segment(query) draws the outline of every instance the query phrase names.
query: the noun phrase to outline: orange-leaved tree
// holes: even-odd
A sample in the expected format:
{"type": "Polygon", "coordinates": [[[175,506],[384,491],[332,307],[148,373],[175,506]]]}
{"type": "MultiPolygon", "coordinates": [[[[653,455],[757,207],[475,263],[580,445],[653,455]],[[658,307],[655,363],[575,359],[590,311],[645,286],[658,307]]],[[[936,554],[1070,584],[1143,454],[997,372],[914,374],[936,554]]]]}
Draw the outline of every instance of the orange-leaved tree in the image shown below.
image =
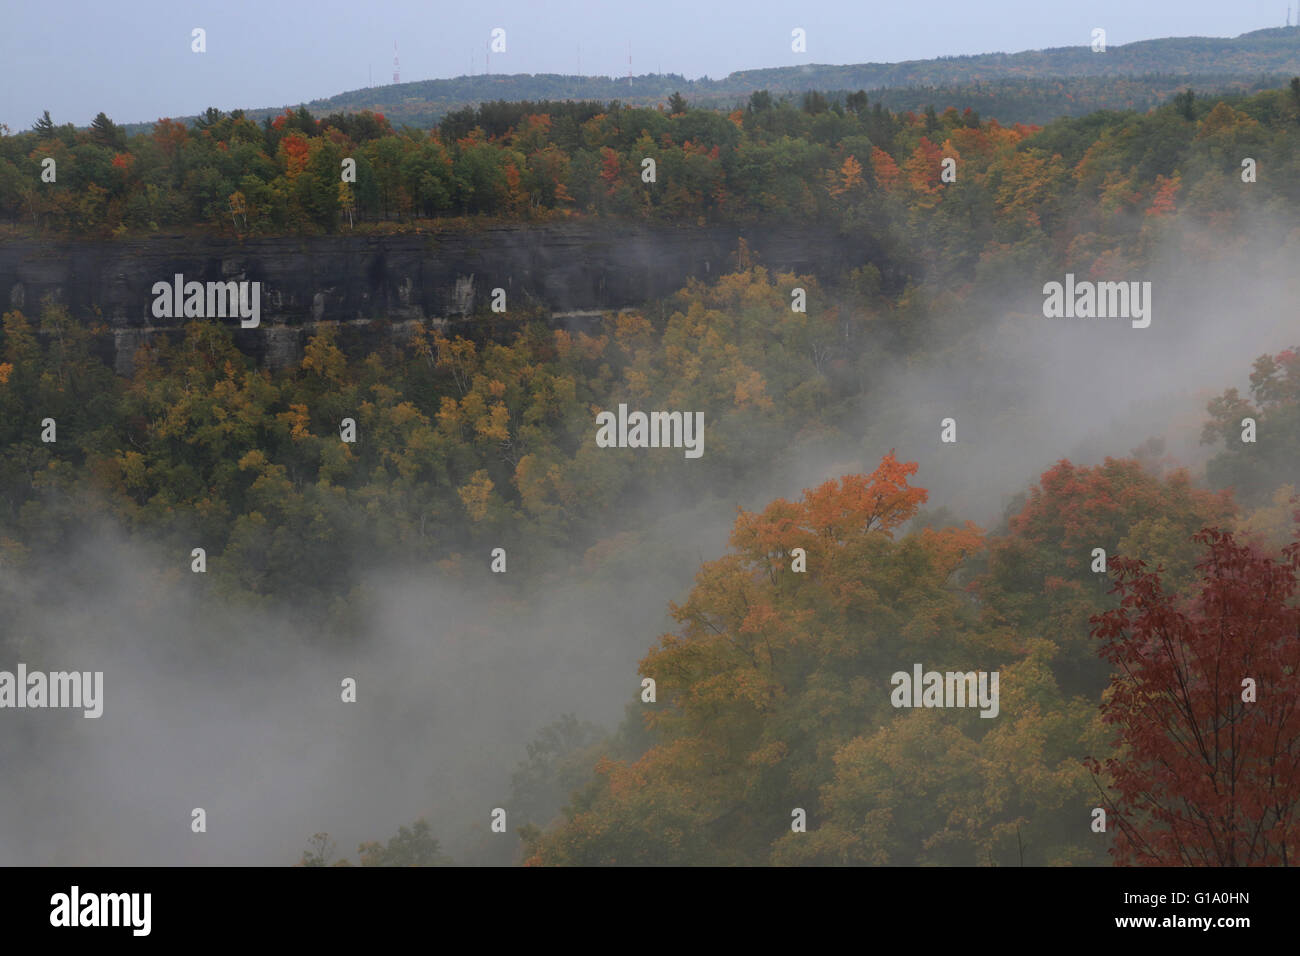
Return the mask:
{"type": "Polygon", "coordinates": [[[703,566],[687,602],[672,609],[681,630],[667,634],[642,662],[641,673],[655,681],[659,701],[644,716],[655,743],[635,761],[603,759],[587,789],[576,796],[564,824],[530,841],[531,863],[662,864],[768,862],[773,843],[790,829],[792,808],[805,808],[812,828],[818,817],[822,788],[835,777],[834,754],[844,743],[893,716],[889,679],[901,661],[981,657],[969,629],[977,616],[950,577],[964,554],[980,548],[981,532],[973,525],[897,536],[926,499],[926,491],[908,484],[918,466],[897,461],[891,452],[871,475],[850,475],[806,491],[799,501],[776,500],[760,513],[740,512],[733,531],[730,554],[703,566]]]}

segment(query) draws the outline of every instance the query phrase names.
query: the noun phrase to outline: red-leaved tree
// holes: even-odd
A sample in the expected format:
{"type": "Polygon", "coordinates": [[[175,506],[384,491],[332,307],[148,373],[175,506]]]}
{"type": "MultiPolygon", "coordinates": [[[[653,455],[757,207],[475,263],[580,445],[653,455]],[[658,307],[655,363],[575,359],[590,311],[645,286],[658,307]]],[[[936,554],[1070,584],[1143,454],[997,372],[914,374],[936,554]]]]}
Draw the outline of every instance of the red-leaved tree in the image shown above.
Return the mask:
{"type": "MultiPolygon", "coordinates": [[[[1111,855],[1119,865],[1286,865],[1300,862],[1300,610],[1295,601],[1300,560],[1300,541],[1272,556],[1226,532],[1208,528],[1194,537],[1207,553],[1197,567],[1198,581],[1184,599],[1164,590],[1160,573],[1127,558],[1113,561],[1122,606],[1092,618],[1094,635],[1103,641],[1103,654],[1117,666],[1102,718],[1118,730],[1118,757],[1107,760],[1109,816],[1119,825],[1111,855]]],[[[1089,762],[1095,776],[1103,769],[1096,760],[1089,762]]]]}

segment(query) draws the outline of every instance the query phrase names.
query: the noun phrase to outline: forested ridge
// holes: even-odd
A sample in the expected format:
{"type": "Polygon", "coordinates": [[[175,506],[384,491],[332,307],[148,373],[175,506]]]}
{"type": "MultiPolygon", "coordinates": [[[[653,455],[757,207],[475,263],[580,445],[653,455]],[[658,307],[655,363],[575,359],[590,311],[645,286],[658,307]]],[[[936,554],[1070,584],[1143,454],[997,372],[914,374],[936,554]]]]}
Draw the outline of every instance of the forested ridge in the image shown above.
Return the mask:
{"type": "MultiPolygon", "coordinates": [[[[1119,44],[1114,36],[1102,54],[1092,49],[1092,36],[1085,34],[1077,46],[884,63],[838,64],[808,63],[795,66],[740,70],[720,78],[702,77],[692,80],[672,72],[626,76],[491,73],[369,86],[301,104],[317,118],[336,113],[380,112],[397,124],[430,129],[452,113],[493,101],[618,100],[631,106],[652,108],[679,92],[701,107],[730,111],[761,90],[797,103],[808,90],[867,91],[888,108],[923,110],[926,104],[962,103],[998,118],[1006,125],[1049,121],[1060,116],[1076,116],[1099,109],[1148,109],[1188,86],[1217,93],[1247,92],[1272,86],[1300,70],[1300,27],[1257,30],[1237,37],[1173,37],[1119,44]]],[[[247,116],[259,123],[283,111],[283,107],[248,109],[247,116]]],[[[146,132],[150,124],[128,123],[130,132],[146,132]]],[[[173,117],[189,125],[199,117],[173,117]]]]}
{"type": "Polygon", "coordinates": [[[1068,223],[1079,234],[1077,214],[1099,199],[1102,212],[1162,211],[1175,196],[1191,199],[1202,217],[1219,211],[1208,194],[1240,168],[1223,151],[1248,149],[1273,169],[1247,197],[1267,207],[1295,201],[1295,124],[1300,113],[1300,83],[1248,96],[1205,99],[1188,89],[1154,112],[1099,112],[1038,127],[1001,125],[968,109],[894,113],[861,91],[834,99],[813,91],[795,105],[761,91],[733,113],[692,108],[681,96],[654,110],[599,102],[498,102],[452,113],[434,130],[394,129],[381,113],[333,114],[318,120],[302,108],[256,124],[241,114],[210,110],[192,127],[161,119],[148,134],[131,136],[102,113],[87,131],[40,118],[32,131],[0,137],[0,216],[17,229],[52,236],[128,235],[166,229],[202,228],[233,236],[416,227],[421,219],[488,216],[514,221],[576,215],[632,217],[677,222],[829,221],[850,232],[869,221],[876,230],[895,222],[957,237],[1017,241],[1068,223]],[[941,159],[956,159],[962,173],[948,189],[939,189],[941,159]],[[345,159],[355,160],[355,183],[341,175],[345,159]]]}

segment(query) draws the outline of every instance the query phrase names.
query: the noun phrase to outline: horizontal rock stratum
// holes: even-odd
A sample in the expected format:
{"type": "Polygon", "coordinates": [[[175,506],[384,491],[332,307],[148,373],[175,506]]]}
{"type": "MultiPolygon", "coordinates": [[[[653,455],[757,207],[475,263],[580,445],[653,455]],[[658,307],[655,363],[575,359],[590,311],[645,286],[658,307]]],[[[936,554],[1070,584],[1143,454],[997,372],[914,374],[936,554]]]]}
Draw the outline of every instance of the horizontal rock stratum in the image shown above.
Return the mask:
{"type": "Polygon", "coordinates": [[[243,240],[163,235],[138,240],[70,241],[19,240],[0,245],[0,290],[4,307],[37,317],[42,300],[50,295],[81,321],[103,321],[114,331],[112,354],[104,356],[122,373],[130,372],[134,350],[153,335],[178,334],[186,318],[156,319],[151,310],[154,284],[179,274],[199,282],[244,281],[261,283],[261,320],[258,329],[241,329],[236,318],[216,319],[230,325],[238,346],[270,367],[280,367],[297,359],[307,334],[321,322],[348,326],[346,341],[364,349],[378,335],[408,335],[412,323],[457,324],[486,309],[494,288],[506,289],[508,309],[576,313],[634,307],[668,296],[694,277],[706,280],[733,269],[738,240],[743,236],[757,262],[773,270],[831,276],[874,260],[887,273],[875,248],[842,239],[830,230],[779,227],[683,226],[605,221],[557,224],[489,226],[472,230],[377,236],[268,237],[243,240]]]}

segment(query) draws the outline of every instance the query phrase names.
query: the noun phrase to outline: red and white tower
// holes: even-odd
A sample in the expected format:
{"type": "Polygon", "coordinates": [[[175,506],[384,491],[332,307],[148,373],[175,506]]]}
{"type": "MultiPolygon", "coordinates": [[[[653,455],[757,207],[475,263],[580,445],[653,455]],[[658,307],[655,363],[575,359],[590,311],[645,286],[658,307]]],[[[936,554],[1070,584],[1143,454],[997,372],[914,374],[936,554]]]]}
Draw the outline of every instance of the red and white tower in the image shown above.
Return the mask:
{"type": "Polygon", "coordinates": [[[396,40],[394,46],[393,82],[395,84],[400,84],[400,71],[397,46],[396,40]]]}

